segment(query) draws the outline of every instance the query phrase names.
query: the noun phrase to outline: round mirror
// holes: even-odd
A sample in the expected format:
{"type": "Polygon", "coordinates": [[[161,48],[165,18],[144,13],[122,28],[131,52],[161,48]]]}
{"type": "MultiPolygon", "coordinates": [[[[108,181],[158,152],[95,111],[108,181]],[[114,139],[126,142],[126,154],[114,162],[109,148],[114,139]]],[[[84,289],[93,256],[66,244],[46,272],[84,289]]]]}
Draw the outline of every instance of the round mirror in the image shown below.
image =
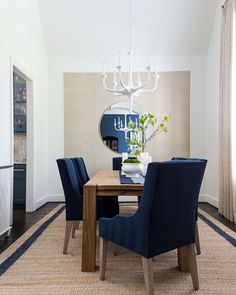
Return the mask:
{"type": "Polygon", "coordinates": [[[130,121],[132,121],[138,127],[139,116],[143,115],[143,114],[147,113],[142,106],[136,103],[133,103],[133,110],[131,114],[129,110],[130,106],[130,102],[120,102],[115,104],[114,104],[107,109],[103,114],[100,123],[100,132],[101,138],[106,147],[115,152],[120,153],[127,152],[127,148],[126,137],[129,136],[129,131],[127,131],[127,127],[130,121]]]}

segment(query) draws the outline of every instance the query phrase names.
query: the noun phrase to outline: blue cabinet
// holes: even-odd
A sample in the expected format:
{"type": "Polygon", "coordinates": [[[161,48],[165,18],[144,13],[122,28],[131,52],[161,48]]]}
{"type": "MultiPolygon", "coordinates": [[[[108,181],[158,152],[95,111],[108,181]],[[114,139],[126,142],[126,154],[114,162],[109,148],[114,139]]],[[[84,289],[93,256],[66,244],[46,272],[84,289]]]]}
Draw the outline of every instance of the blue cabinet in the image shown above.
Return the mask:
{"type": "Polygon", "coordinates": [[[13,199],[13,203],[14,207],[25,207],[26,199],[26,164],[14,164],[14,184],[13,199]]]}

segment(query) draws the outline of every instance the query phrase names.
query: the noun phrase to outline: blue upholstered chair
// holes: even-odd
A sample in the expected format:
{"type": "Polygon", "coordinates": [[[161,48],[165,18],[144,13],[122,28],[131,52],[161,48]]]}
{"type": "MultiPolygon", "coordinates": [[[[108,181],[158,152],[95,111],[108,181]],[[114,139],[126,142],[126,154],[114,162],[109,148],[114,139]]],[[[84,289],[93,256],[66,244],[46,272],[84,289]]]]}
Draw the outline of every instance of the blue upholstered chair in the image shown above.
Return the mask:
{"type": "Polygon", "coordinates": [[[137,211],[134,215],[118,215],[111,219],[105,218],[101,218],[99,224],[100,246],[100,279],[105,280],[106,256],[107,240],[111,241],[132,251],[142,256],[142,261],[147,294],[154,295],[152,259],[155,256],[185,246],[187,250],[190,268],[193,282],[194,289],[199,289],[196,262],[196,257],[194,249],[195,235],[195,225],[196,211],[200,188],[205,170],[206,162],[202,161],[188,161],[169,161],[149,164],[144,186],[144,190],[140,205],[137,211]]]}
{"type": "MultiPolygon", "coordinates": [[[[74,163],[71,159],[66,158],[62,159],[58,159],[57,162],[64,192],[65,196],[66,206],[66,227],[63,252],[66,255],[70,236],[72,229],[72,235],[74,235],[75,229],[79,225],[78,222],[83,219],[83,196],[81,192],[84,184],[80,177],[80,175],[77,170],[74,163]]],[[[101,217],[112,217],[119,214],[119,206],[117,201],[112,198],[108,197],[105,198],[99,197],[97,199],[97,220],[101,217]]]]}
{"type": "MultiPolygon", "coordinates": [[[[198,208],[197,208],[196,212],[196,216],[195,233],[195,241],[196,251],[197,255],[200,255],[201,253],[200,239],[199,235],[198,224],[198,208]]],[[[205,161],[207,164],[207,160],[203,159],[195,158],[191,158],[177,157],[173,157],[172,160],[178,161],[182,160],[184,161],[188,160],[197,161],[205,161]]]]}

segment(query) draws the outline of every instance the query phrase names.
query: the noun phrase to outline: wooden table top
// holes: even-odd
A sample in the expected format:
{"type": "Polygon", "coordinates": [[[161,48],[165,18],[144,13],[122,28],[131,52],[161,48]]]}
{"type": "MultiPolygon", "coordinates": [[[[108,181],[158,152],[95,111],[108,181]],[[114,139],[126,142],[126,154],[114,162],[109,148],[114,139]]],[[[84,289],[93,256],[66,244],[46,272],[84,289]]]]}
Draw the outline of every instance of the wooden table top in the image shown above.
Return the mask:
{"type": "Polygon", "coordinates": [[[144,186],[144,184],[121,184],[119,175],[120,171],[114,171],[108,170],[110,171],[100,171],[95,174],[85,185],[86,186],[97,186],[97,190],[118,190],[137,191],[142,191],[144,186]]]}

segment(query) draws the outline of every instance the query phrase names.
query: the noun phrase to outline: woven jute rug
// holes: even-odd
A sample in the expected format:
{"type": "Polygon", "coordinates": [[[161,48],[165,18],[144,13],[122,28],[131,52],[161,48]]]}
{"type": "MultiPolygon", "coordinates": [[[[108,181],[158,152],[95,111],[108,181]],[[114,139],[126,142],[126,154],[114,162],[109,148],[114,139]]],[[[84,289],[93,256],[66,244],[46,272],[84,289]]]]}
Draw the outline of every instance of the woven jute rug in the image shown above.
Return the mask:
{"type": "MultiPolygon", "coordinates": [[[[67,256],[62,254],[65,223],[65,214],[63,205],[56,208],[31,228],[4,252],[0,256],[0,295],[14,294],[21,295],[36,294],[50,294],[111,295],[115,294],[134,295],[145,294],[145,288],[141,262],[141,258],[125,249],[120,249],[118,257],[112,255],[112,245],[108,249],[106,280],[102,282],[98,280],[98,271],[91,273],[81,273],[81,227],[76,233],[76,237],[70,240],[67,256]]],[[[236,294],[236,234],[204,212],[200,210],[199,226],[202,254],[197,257],[200,287],[199,291],[193,291],[190,274],[180,272],[177,268],[177,256],[175,250],[155,258],[154,265],[155,294],[236,294]]],[[[122,207],[122,210],[131,211],[131,207],[122,207]]],[[[97,266],[100,263],[97,258],[97,266]]]]}

